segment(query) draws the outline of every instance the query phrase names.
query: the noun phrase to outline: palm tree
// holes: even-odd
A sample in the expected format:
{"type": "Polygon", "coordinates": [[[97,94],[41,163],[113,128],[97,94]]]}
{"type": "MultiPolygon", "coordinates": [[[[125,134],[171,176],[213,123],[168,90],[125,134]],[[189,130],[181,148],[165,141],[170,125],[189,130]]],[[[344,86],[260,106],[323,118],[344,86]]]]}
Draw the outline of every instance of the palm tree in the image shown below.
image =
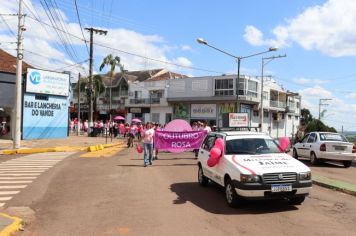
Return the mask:
{"type": "Polygon", "coordinates": [[[110,120],[112,120],[111,114],[112,104],[112,78],[114,77],[114,73],[117,65],[118,67],[119,65],[121,73],[125,72],[124,71],[124,67],[120,62],[120,57],[116,56],[114,57],[111,53],[104,58],[100,67],[100,72],[106,66],[110,66],[110,87],[109,94],[110,92],[109,104],[110,116],[110,120]]]}
{"type": "MultiPolygon", "coordinates": [[[[94,90],[92,95],[93,97],[93,109],[95,113],[97,110],[97,102],[96,104],[97,98],[98,96],[105,91],[105,88],[102,79],[103,78],[99,75],[94,75],[93,78],[93,90],[94,90]]],[[[87,99],[88,103],[90,100],[90,96],[88,91],[89,83],[89,78],[85,78],[81,79],[80,87],[80,91],[82,92],[86,92],[87,96],[87,99]]]]}

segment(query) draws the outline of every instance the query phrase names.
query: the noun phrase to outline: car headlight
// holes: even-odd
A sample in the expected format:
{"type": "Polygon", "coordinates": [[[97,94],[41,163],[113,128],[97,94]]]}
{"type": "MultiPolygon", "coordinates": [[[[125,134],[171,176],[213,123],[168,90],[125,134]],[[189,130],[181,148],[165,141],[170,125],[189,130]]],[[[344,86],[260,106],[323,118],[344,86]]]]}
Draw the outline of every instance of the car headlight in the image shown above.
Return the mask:
{"type": "Polygon", "coordinates": [[[260,176],[256,175],[250,175],[240,174],[240,181],[244,183],[256,183],[261,182],[261,180],[260,176]]]}
{"type": "Polygon", "coordinates": [[[307,172],[303,172],[299,173],[299,179],[302,180],[310,180],[311,178],[311,172],[309,171],[307,172]]]}

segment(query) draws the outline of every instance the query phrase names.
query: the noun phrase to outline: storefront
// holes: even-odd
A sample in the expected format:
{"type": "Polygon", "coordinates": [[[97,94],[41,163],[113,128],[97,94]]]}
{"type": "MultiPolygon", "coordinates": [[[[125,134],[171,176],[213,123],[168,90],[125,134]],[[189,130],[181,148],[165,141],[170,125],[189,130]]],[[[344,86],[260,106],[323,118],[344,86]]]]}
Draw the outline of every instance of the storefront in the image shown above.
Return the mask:
{"type": "Polygon", "coordinates": [[[15,76],[14,74],[6,73],[0,73],[0,139],[12,139],[12,134],[13,120],[12,118],[13,114],[13,110],[15,103],[15,92],[14,94],[15,88],[15,76]]]}

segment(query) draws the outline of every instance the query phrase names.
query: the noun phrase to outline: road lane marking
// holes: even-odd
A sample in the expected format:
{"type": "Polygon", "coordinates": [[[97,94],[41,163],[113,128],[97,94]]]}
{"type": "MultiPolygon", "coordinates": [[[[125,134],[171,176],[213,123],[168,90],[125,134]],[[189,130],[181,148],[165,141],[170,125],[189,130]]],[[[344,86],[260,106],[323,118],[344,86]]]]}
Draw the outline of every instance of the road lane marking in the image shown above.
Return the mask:
{"type": "Polygon", "coordinates": [[[16,181],[1,181],[0,179],[0,184],[22,184],[27,183],[31,183],[34,181],[28,180],[18,181],[14,180],[16,181]]]}
{"type": "Polygon", "coordinates": [[[30,179],[34,180],[38,177],[1,177],[0,175],[0,180],[13,180],[26,179],[30,179]]]}
{"type": "Polygon", "coordinates": [[[0,186],[0,189],[12,189],[25,188],[28,186],[26,185],[6,185],[8,186],[4,185],[6,186],[0,186]]]}
{"type": "Polygon", "coordinates": [[[14,195],[17,194],[23,189],[27,187],[27,185],[32,183],[35,179],[48,170],[67,157],[74,153],[55,153],[54,155],[51,153],[45,153],[41,155],[37,154],[33,154],[13,159],[0,163],[0,207],[6,205],[6,201],[8,201],[14,197],[10,195],[14,195]],[[9,190],[19,190],[17,191],[7,191],[9,190]]]}
{"type": "Polygon", "coordinates": [[[8,173],[0,173],[0,176],[38,176],[42,173],[36,173],[22,174],[8,173]]]}
{"type": "Polygon", "coordinates": [[[21,191],[0,191],[0,195],[11,195],[19,193],[21,191]]]}
{"type": "Polygon", "coordinates": [[[0,197],[0,201],[7,201],[12,199],[12,197],[0,197]]]}

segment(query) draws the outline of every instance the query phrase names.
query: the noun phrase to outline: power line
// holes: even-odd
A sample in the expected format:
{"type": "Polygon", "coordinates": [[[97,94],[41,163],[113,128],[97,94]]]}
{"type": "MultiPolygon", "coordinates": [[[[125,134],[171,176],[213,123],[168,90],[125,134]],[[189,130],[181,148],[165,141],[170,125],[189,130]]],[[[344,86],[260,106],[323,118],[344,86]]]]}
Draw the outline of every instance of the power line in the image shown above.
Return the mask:
{"type": "Polygon", "coordinates": [[[85,44],[88,54],[89,56],[89,51],[87,43],[85,39],[84,33],[83,31],[81,22],[79,13],[77,4],[77,0],[74,0],[76,10],[79,26],[80,24],[80,28],[85,44]]]}
{"type": "Polygon", "coordinates": [[[0,15],[1,18],[5,24],[11,34],[16,38],[16,35],[11,28],[7,22],[3,15],[0,15]]]}
{"type": "MultiPolygon", "coordinates": [[[[179,64],[152,58],[133,53],[118,49],[105,45],[97,43],[94,43],[94,45],[120,52],[126,54],[145,59],[161,63],[167,65],[173,65],[178,67],[183,68],[194,70],[201,71],[209,72],[219,74],[223,74],[224,72],[210,70],[202,68],[197,67],[187,66],[179,64]]],[[[84,41],[86,40],[78,36],[68,32],[66,32],[54,26],[44,22],[41,22],[44,24],[48,26],[49,27],[55,28],[57,30],[67,34],[79,40],[84,41]]],[[[30,16],[28,17],[33,20],[37,21],[39,20],[34,18],[30,16]]]]}

